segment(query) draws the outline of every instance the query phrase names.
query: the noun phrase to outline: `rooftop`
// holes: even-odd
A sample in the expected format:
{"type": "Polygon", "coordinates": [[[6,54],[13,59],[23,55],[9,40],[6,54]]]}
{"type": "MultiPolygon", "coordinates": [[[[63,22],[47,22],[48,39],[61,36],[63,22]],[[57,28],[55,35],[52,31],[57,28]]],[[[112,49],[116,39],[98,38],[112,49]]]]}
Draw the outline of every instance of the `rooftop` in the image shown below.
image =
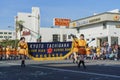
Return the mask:
{"type": "Polygon", "coordinates": [[[88,25],[97,23],[105,21],[120,21],[120,11],[117,9],[110,11],[98,14],[94,13],[94,15],[83,18],[71,21],[70,23],[70,27],[78,27],[88,25]]]}

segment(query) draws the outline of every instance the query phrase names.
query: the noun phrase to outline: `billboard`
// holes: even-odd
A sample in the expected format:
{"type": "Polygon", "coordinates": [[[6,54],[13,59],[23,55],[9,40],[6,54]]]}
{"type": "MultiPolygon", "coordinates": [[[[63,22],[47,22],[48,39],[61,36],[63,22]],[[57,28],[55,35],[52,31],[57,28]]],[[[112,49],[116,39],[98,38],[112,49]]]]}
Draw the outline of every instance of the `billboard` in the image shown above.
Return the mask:
{"type": "Polygon", "coordinates": [[[70,19],[58,18],[54,18],[53,21],[53,25],[56,26],[64,26],[69,27],[69,24],[71,20],[70,19]]]}
{"type": "Polygon", "coordinates": [[[33,60],[53,60],[64,59],[70,55],[71,53],[72,42],[44,42],[40,43],[28,43],[28,51],[30,52],[28,52],[30,56],[33,60]]]}

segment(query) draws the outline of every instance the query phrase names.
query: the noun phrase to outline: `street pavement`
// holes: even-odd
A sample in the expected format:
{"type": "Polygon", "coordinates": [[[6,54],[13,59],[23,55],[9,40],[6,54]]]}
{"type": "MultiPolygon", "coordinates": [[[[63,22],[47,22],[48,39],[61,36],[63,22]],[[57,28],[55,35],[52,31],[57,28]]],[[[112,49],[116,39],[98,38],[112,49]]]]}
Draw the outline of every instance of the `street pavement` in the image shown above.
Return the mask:
{"type": "Polygon", "coordinates": [[[26,60],[26,66],[25,68],[21,67],[20,66],[21,61],[19,60],[12,60],[8,61],[0,61],[0,80],[120,80],[120,61],[106,60],[86,60],[85,63],[87,67],[87,68],[85,71],[82,66],[79,68],[78,69],[77,64],[73,64],[72,61],[73,60],[65,60],[47,61],[40,61],[26,60]]]}

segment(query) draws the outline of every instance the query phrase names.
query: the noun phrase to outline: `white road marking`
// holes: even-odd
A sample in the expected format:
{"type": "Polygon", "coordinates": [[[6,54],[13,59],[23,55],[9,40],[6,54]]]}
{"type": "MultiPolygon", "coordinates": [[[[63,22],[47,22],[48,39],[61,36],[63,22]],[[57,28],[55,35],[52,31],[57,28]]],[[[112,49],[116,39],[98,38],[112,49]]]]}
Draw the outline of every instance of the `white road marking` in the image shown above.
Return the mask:
{"type": "Polygon", "coordinates": [[[8,63],[6,64],[15,65],[19,65],[21,64],[13,63],[8,63]]]}
{"type": "Polygon", "coordinates": [[[17,63],[13,63],[9,62],[10,63],[6,62],[0,62],[2,64],[14,65],[21,65],[17,63]]]}
{"type": "Polygon", "coordinates": [[[117,78],[119,78],[120,80],[120,76],[115,75],[103,74],[90,72],[77,71],[73,70],[62,69],[56,68],[46,67],[36,66],[32,66],[30,67],[39,68],[47,69],[52,70],[61,71],[65,72],[63,71],[68,72],[77,73],[84,74],[93,75],[106,77],[117,78]]]}
{"type": "MultiPolygon", "coordinates": [[[[56,68],[48,67],[34,66],[30,66],[28,67],[41,68],[46,69],[60,71],[61,71],[65,72],[63,71],[68,72],[76,73],[83,74],[94,75],[99,76],[108,77],[115,78],[119,78],[120,80],[120,76],[116,75],[104,74],[97,73],[89,72],[78,71],[72,70],[62,69],[56,68]]],[[[12,63],[0,62],[1,63],[5,63],[11,65],[21,65],[17,63],[12,63]]],[[[109,66],[112,67],[114,66],[109,66]]]]}
{"type": "Polygon", "coordinates": [[[97,65],[100,66],[111,67],[113,67],[120,68],[120,66],[118,65],[97,65]]]}
{"type": "Polygon", "coordinates": [[[1,64],[5,62],[0,62],[1,64]]]}

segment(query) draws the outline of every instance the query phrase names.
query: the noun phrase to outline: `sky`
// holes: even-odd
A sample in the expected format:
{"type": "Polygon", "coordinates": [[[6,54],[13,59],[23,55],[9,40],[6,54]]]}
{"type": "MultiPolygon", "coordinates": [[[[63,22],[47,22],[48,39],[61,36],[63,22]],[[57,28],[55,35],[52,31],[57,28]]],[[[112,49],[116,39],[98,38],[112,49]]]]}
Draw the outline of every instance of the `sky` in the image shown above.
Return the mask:
{"type": "Polygon", "coordinates": [[[40,24],[41,27],[49,27],[53,26],[53,18],[68,18],[72,20],[74,20],[86,17],[93,15],[93,13],[101,13],[115,9],[120,9],[120,0],[0,0],[0,31],[1,29],[3,30],[8,29],[13,29],[14,25],[14,17],[18,15],[16,14],[19,12],[24,12],[31,13],[31,8],[34,7],[39,7],[40,9],[40,15],[41,19],[40,24]],[[8,27],[8,26],[12,26],[9,28],[8,27]]]}

